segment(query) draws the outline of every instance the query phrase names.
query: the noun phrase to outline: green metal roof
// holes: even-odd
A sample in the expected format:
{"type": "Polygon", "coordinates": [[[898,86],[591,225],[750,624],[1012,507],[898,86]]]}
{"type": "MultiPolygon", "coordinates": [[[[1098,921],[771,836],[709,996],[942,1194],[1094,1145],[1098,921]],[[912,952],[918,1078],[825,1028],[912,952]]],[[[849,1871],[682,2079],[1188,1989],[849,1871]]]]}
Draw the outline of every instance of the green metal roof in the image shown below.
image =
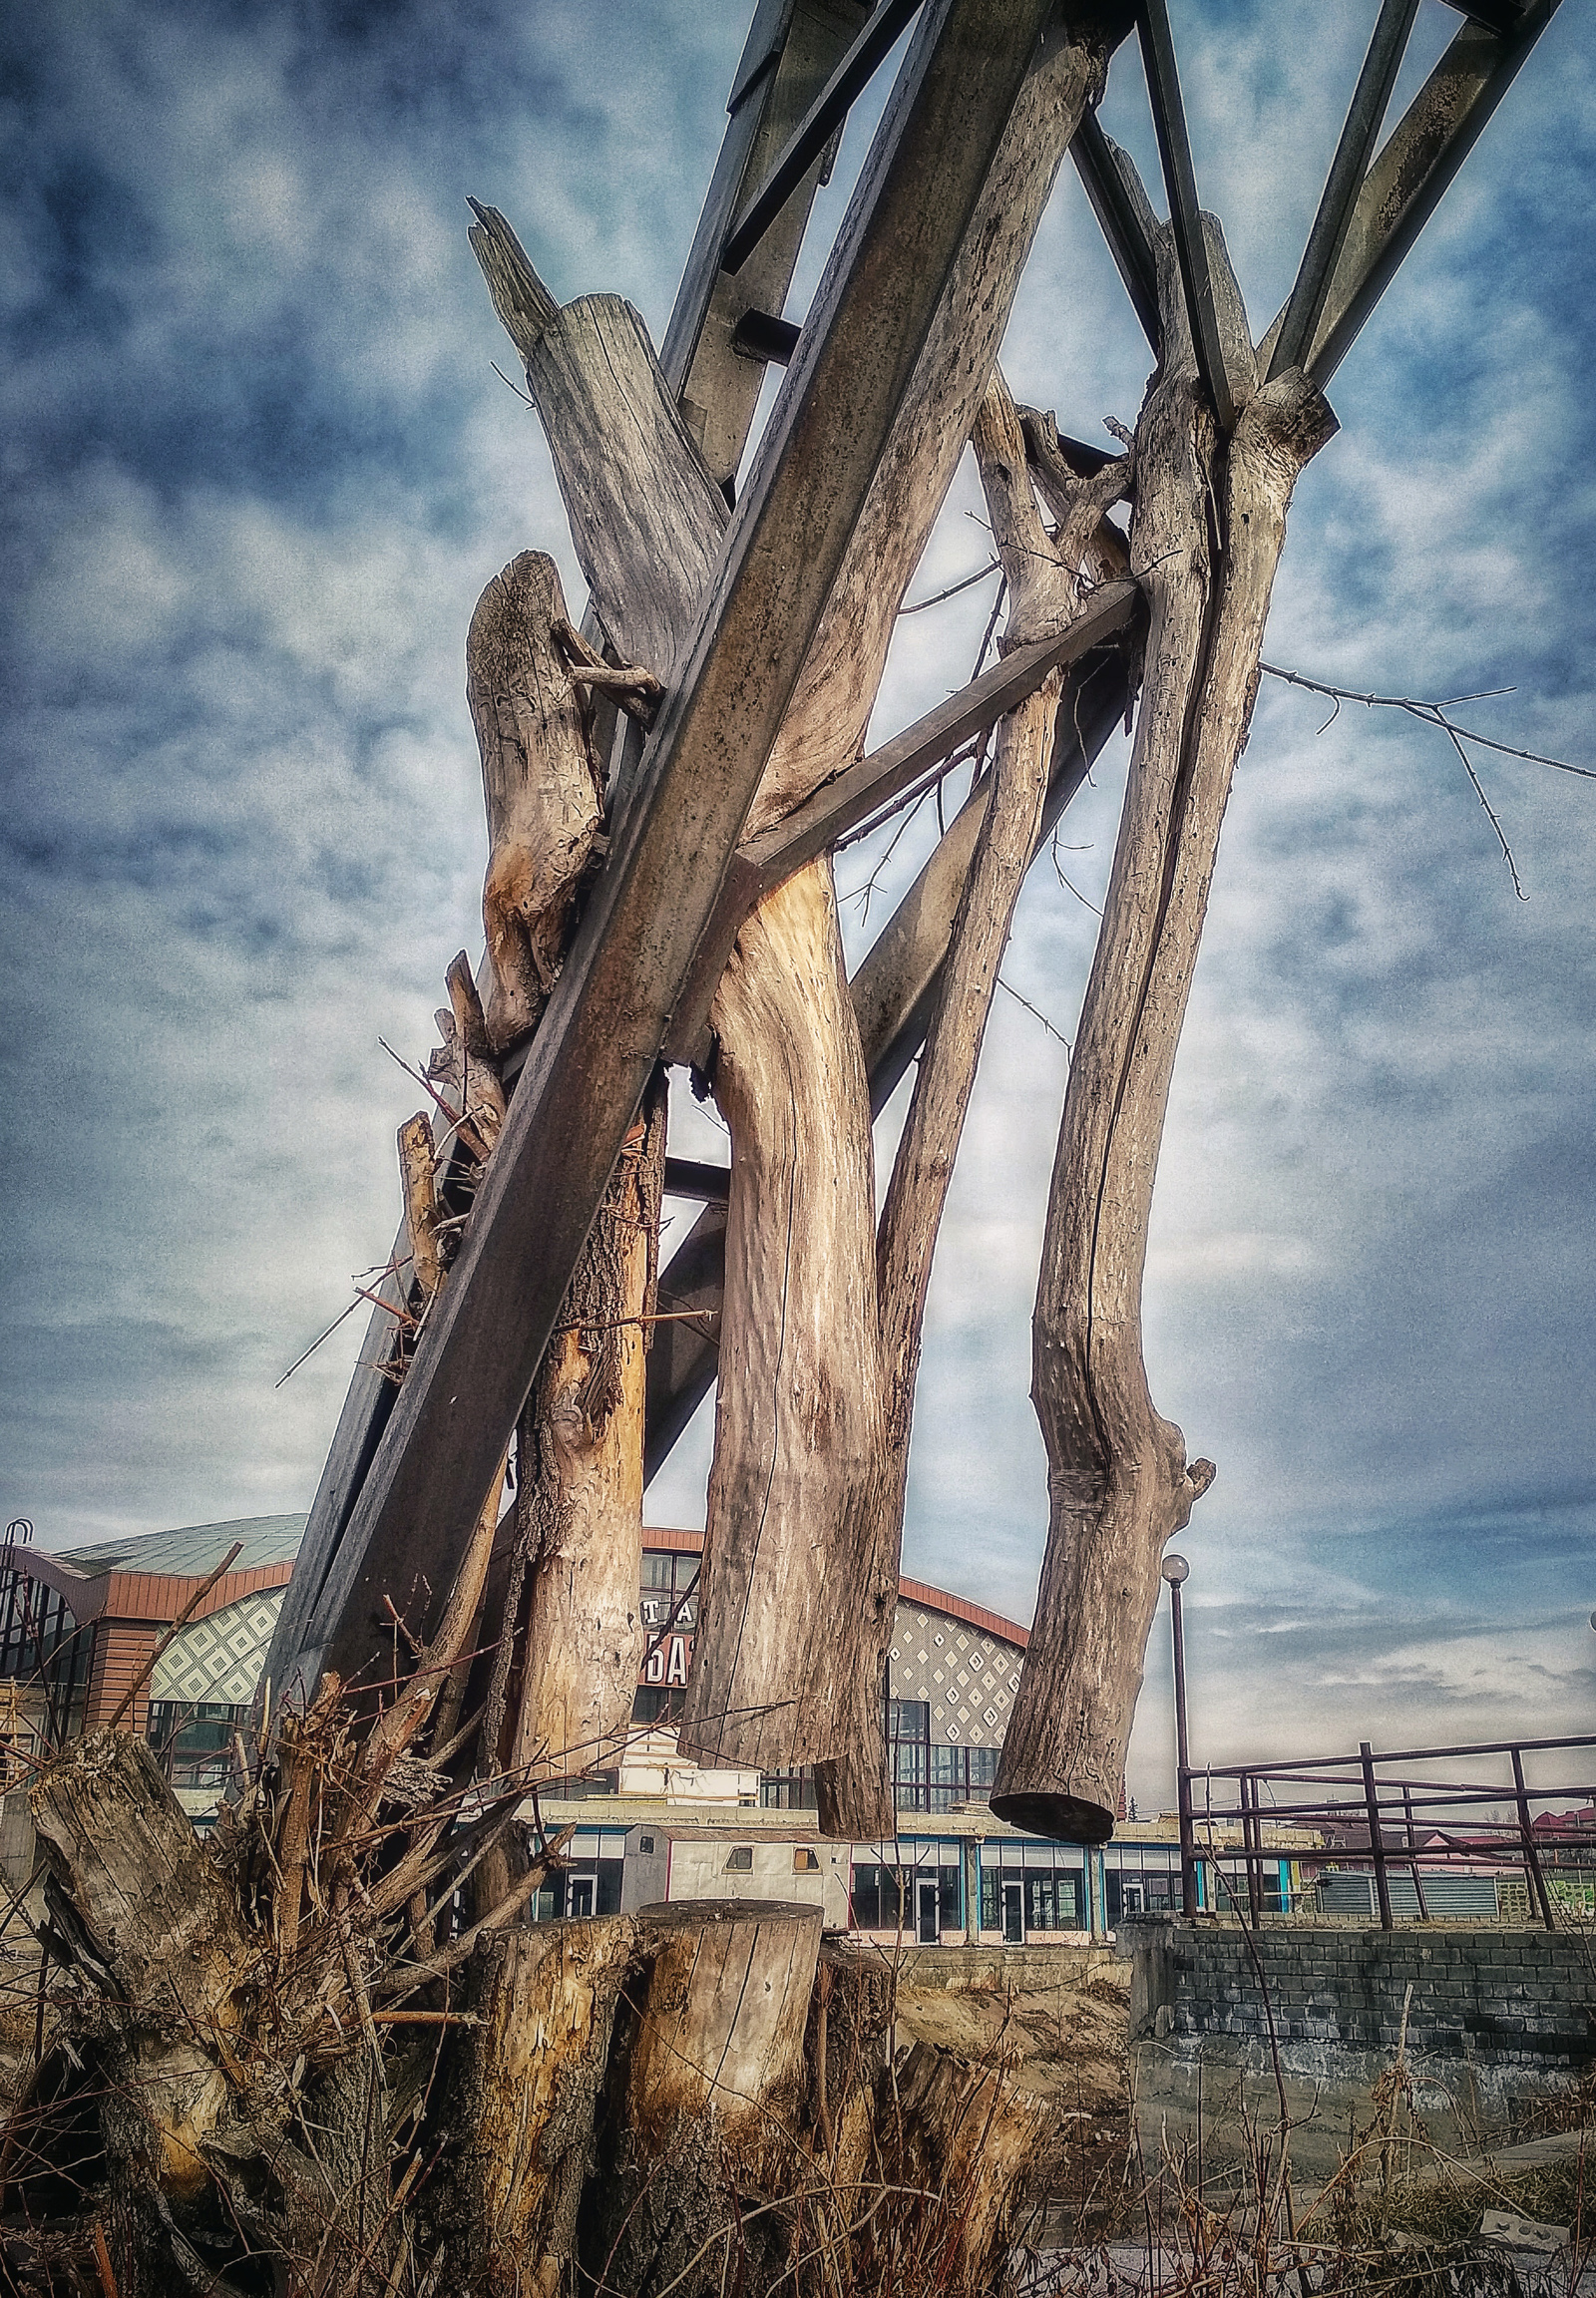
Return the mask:
{"type": "Polygon", "coordinates": [[[54,1552],[60,1560],[91,1579],[116,1571],[183,1577],[203,1578],[220,1563],[236,1540],[243,1546],[233,1569],[242,1572],[294,1560],[308,1519],[300,1512],[181,1528],[54,1552]]]}

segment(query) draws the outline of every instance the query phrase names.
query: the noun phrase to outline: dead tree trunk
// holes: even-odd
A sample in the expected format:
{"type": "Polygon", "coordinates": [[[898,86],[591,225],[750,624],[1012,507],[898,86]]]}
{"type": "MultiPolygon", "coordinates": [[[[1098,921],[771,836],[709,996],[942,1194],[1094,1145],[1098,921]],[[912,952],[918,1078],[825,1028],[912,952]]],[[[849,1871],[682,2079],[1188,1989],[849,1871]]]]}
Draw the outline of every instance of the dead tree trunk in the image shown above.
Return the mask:
{"type": "MultiPolygon", "coordinates": [[[[880,1685],[895,1614],[913,1411],[934,1251],[1014,909],[1036,845],[1051,762],[1062,672],[1056,673],[998,726],[992,792],[957,913],[941,987],[886,1198],[876,1245],[879,1325],[886,1390],[880,1486],[872,1532],[865,1620],[874,1632],[842,1695],[852,1703],[852,1724],[838,1757],[817,1771],[822,1823],[833,1833],[869,1838],[892,1826],[880,1685]]],[[[1053,538],[1036,511],[1019,419],[1000,372],[995,372],[973,432],[974,444],[1010,602],[1004,646],[1023,645],[1070,622],[1079,606],[1080,528],[1094,535],[1107,507],[1126,491],[1126,467],[1111,466],[1053,538]]]]}
{"type": "Polygon", "coordinates": [[[1164,1548],[1215,1474],[1207,1460],[1187,1461],[1182,1433],[1153,1407],[1142,1357],[1140,1307],[1147,1229],[1166,1102],[1233,771],[1248,734],[1265,617],[1296,476],[1336,428],[1322,395],[1295,369],[1260,389],[1242,307],[1216,219],[1204,216],[1231,386],[1242,411],[1231,439],[1223,440],[1199,386],[1172,241],[1131,183],[1157,251],[1164,352],[1136,430],[1132,564],[1151,608],[1142,698],[1108,900],[1076,1037],[1051,1188],[1035,1314],[1032,1391],[1048,1455],[1049,1531],[1032,1637],[992,1803],[1001,1817],[1044,1833],[1093,1842],[1110,1834],[1164,1548]]]}
{"type": "Polygon", "coordinates": [[[518,1434],[518,1549],[527,1559],[530,1582],[519,1707],[508,1766],[532,1783],[601,1770],[625,1741],[646,1644],[640,1609],[646,1351],[653,1310],[666,1123],[666,1082],[659,1071],[600,1208],[518,1434]]]}
{"type": "Polygon", "coordinates": [[[808,2087],[803,2044],[820,1946],[821,1910],[774,1903],[686,1902],[645,1910],[640,1918],[648,1964],[623,1999],[597,2174],[590,2185],[580,2236],[585,2263],[609,2289],[640,2298],[669,2287],[685,2298],[709,2298],[733,2281],[758,2289],[770,2286],[784,2262],[785,2214],[767,2211],[745,2228],[740,2197],[773,2199],[793,2193],[805,2162],[799,2134],[808,2087]]]}
{"type": "MultiPolygon", "coordinates": [[[[880,1638],[895,1604],[902,1501],[883,1543],[882,1462],[887,1446],[868,1080],[845,976],[829,869],[818,865],[765,900],[743,931],[713,1007],[717,1098],[732,1132],[733,1156],[716,1426],[696,1647],[680,1743],[701,1760],[767,1765],[840,1764],[862,1785],[848,1806],[873,1832],[890,1822],[884,1777],[871,1795],[881,1728],[871,1718],[880,1638]]],[[[1049,34],[1021,91],[951,281],[921,355],[750,817],[750,833],[775,823],[860,752],[897,614],[971,433],[1041,209],[1085,106],[1099,95],[1107,56],[1100,38],[1062,25],[1049,34]]],[[[827,1825],[843,1821],[828,1792],[827,1825]]]]}

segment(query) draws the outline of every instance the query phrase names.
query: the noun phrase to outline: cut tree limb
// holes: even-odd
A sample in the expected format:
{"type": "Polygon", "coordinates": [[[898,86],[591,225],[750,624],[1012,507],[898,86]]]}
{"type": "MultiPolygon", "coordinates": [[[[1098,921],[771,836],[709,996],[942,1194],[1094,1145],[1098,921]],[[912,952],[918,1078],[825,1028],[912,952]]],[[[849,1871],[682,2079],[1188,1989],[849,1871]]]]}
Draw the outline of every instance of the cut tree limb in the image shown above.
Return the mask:
{"type": "Polygon", "coordinates": [[[1069,1839],[1099,1841],[1111,1832],[1163,1550],[1215,1473],[1209,1461],[1187,1462],[1183,1435],[1153,1407],[1141,1350],[1141,1295],[1147,1228],[1167,1097],[1232,776],[1249,729],[1265,615],[1296,476],[1336,427],[1322,396],[1297,370],[1249,390],[1241,363],[1241,310],[1216,222],[1203,217],[1224,350],[1243,402],[1228,449],[1220,441],[1196,370],[1170,234],[1147,218],[1158,249],[1166,358],[1137,424],[1132,560],[1151,606],[1143,693],[1113,870],[1075,1044],[1051,1186],[1033,1331],[1033,1395],[1048,1456],[1049,1534],[1027,1662],[1003,1745],[992,1808],[1017,1825],[1069,1839]]]}

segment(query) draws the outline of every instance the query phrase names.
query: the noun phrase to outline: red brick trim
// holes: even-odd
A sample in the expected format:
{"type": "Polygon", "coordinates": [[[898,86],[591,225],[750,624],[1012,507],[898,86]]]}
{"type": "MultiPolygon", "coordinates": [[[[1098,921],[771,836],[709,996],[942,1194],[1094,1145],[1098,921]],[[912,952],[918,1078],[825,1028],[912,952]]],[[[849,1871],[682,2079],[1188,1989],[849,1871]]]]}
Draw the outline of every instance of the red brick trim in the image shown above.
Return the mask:
{"type": "Polygon", "coordinates": [[[1022,1651],[1028,1647],[1028,1631],[1014,1622],[988,1609],[933,1586],[902,1577],[899,1584],[901,1600],[944,1612],[984,1632],[1015,1645],[1022,1651]]]}
{"type": "MultiPolygon", "coordinates": [[[[1023,1651],[1028,1647],[1028,1631],[1016,1623],[986,1608],[931,1585],[902,1577],[899,1584],[900,1600],[940,1611],[1023,1651]]],[[[646,1527],[642,1537],[644,1550],[694,1553],[703,1550],[703,1533],[684,1529],[646,1527]]]]}

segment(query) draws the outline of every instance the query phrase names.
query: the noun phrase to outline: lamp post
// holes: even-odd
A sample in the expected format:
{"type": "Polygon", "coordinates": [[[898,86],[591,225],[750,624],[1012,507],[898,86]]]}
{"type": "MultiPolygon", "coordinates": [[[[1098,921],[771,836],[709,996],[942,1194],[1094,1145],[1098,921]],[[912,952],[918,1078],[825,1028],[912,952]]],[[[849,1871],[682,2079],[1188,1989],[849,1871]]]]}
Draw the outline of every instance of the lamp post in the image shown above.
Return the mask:
{"type": "Polygon", "coordinates": [[[1197,1875],[1191,1803],[1181,1589],[1191,1569],[1185,1558],[1172,1552],[1163,1559],[1162,1576],[1170,1590],[1177,1766],[1177,1803],[1182,1884],[1182,1912],[1187,1919],[1197,1916],[1197,1875]]]}

